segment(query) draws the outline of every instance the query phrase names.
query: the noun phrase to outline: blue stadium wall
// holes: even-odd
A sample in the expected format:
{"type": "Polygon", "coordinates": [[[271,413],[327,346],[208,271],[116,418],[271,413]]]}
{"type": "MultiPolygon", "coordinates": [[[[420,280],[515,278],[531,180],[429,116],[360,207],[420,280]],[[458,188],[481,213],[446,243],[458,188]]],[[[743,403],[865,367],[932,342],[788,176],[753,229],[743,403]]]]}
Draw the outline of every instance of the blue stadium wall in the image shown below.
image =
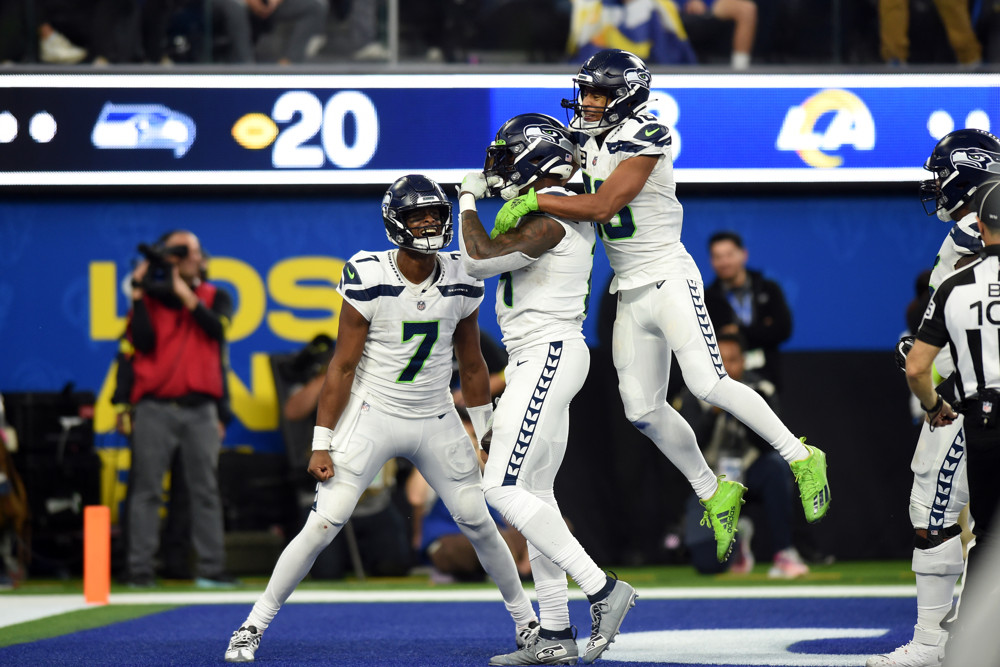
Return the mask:
{"type": "MultiPolygon", "coordinates": [[[[368,189],[357,195],[220,196],[16,196],[0,203],[0,392],[58,392],[68,383],[97,397],[94,424],[98,449],[105,455],[104,500],[117,505],[124,496],[127,462],[108,399],[113,388],[113,362],[128,306],[121,285],[137,255],[135,247],[177,227],[194,230],[212,256],[211,275],[235,295],[229,383],[236,419],[226,436],[226,448],[270,460],[283,457],[284,445],[278,429],[278,409],[268,354],[295,351],[319,331],[335,332],[341,302],[334,290],[342,264],[357,251],[388,247],[379,211],[380,193],[368,189]]],[[[784,348],[788,358],[784,414],[790,428],[829,450],[835,501],[831,516],[819,527],[800,525],[798,535],[806,544],[841,558],[905,556],[909,547],[906,511],[908,461],[916,436],[907,414],[905,382],[893,365],[890,351],[902,329],[916,274],[929,267],[948,226],[924,215],[915,196],[848,194],[726,194],[723,188],[680,194],[685,210],[684,241],[708,280],[712,279],[705,242],[713,231],[732,228],[745,236],[752,264],[782,284],[794,315],[794,335],[784,348]]],[[[573,521],[581,540],[604,562],[648,562],[670,557],[661,544],[675,522],[688,485],[657,451],[625,424],[606,341],[600,341],[598,315],[611,273],[600,247],[594,266],[592,312],[584,328],[595,358],[587,387],[576,402],[569,453],[557,486],[564,512],[573,521]]],[[[495,280],[489,281],[480,319],[483,329],[500,337],[493,315],[495,280]]],[[[481,207],[486,219],[497,209],[488,203],[481,207]]]]}

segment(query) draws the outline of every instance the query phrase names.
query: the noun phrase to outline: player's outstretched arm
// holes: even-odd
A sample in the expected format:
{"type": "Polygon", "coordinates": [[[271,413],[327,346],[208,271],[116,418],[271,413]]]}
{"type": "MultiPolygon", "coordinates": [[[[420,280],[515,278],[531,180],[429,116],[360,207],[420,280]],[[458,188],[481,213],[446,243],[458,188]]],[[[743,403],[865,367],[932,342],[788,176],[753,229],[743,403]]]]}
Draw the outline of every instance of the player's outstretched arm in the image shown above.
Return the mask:
{"type": "Polygon", "coordinates": [[[351,304],[344,300],[340,317],[336,347],[327,371],[318,401],[316,428],[314,432],[313,451],[308,470],[310,474],[320,481],[325,481],[335,474],[327,449],[333,437],[334,430],[348,402],[357,366],[360,361],[367,339],[369,323],[351,304]]]}
{"type": "Polygon", "coordinates": [[[627,159],[618,165],[606,181],[592,194],[584,194],[572,197],[543,194],[537,195],[538,210],[558,216],[579,221],[591,221],[603,224],[607,223],[636,197],[646,182],[660,157],[655,156],[638,155],[627,159]]]}

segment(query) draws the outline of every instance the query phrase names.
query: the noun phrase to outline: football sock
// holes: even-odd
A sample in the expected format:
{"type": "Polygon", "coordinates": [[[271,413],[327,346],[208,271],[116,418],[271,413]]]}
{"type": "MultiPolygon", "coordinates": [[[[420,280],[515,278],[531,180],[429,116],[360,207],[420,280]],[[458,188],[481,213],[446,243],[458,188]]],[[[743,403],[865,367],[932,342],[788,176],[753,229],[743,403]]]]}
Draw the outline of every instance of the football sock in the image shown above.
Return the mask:
{"type": "Polygon", "coordinates": [[[314,512],[310,512],[304,527],[283,551],[276,564],[272,575],[264,592],[254,605],[244,625],[254,625],[261,633],[267,628],[283,604],[312,567],[316,559],[323,549],[330,544],[342,527],[327,521],[314,512]]]}
{"type": "Polygon", "coordinates": [[[689,482],[699,498],[706,499],[712,496],[718,487],[716,475],[707,464],[697,442],[694,432],[688,423],[676,410],[665,403],[658,408],[632,422],[641,432],[652,440],[660,450],[683,475],[689,482]]]}
{"type": "Polygon", "coordinates": [[[567,578],[564,571],[529,543],[528,548],[536,595],[538,602],[539,619],[542,631],[554,632],[569,629],[570,625],[570,617],[568,607],[568,593],[567,578]]]}
{"type": "Polygon", "coordinates": [[[703,400],[730,413],[750,428],[773,447],[789,463],[807,458],[809,453],[802,443],[789,431],[762,397],[750,387],[728,377],[723,377],[703,400]]]}

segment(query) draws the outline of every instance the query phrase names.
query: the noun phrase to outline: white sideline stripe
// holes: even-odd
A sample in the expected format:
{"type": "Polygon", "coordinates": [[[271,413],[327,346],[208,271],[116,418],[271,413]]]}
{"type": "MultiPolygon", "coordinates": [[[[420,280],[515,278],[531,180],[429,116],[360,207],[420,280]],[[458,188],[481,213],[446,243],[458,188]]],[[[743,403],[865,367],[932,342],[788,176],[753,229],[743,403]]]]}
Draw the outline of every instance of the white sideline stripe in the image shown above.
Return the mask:
{"type": "MultiPolygon", "coordinates": [[[[661,599],[764,599],[787,598],[899,598],[916,596],[916,587],[912,585],[888,586],[833,586],[745,587],[675,588],[663,587],[638,589],[640,600],[661,599]]],[[[455,602],[502,601],[499,591],[494,589],[432,591],[418,590],[369,591],[305,590],[294,592],[289,599],[290,603],[455,602]]],[[[90,607],[80,595],[28,595],[7,594],[0,596],[0,628],[90,607]]],[[[253,604],[263,591],[255,590],[196,592],[131,592],[115,593],[110,596],[110,604],[253,604]]],[[[585,599],[581,590],[570,590],[570,599],[585,599]]],[[[528,588],[529,597],[534,598],[533,591],[528,588]]]]}

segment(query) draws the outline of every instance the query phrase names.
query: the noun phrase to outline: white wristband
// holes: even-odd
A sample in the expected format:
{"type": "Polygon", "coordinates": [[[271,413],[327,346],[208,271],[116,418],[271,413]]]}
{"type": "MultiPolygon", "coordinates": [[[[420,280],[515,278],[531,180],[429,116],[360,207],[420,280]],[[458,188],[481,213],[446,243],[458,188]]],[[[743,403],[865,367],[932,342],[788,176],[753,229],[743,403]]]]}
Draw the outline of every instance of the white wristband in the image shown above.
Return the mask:
{"type": "Polygon", "coordinates": [[[314,428],[312,446],[312,451],[328,451],[331,446],[334,434],[333,430],[328,428],[316,425],[314,428]]]}
{"type": "Polygon", "coordinates": [[[489,403],[484,405],[466,408],[475,433],[478,444],[482,442],[483,438],[492,426],[493,406],[489,403]]]}
{"type": "Polygon", "coordinates": [[[476,197],[471,193],[465,192],[460,194],[459,200],[460,210],[463,214],[467,210],[476,211],[476,197]]]}

